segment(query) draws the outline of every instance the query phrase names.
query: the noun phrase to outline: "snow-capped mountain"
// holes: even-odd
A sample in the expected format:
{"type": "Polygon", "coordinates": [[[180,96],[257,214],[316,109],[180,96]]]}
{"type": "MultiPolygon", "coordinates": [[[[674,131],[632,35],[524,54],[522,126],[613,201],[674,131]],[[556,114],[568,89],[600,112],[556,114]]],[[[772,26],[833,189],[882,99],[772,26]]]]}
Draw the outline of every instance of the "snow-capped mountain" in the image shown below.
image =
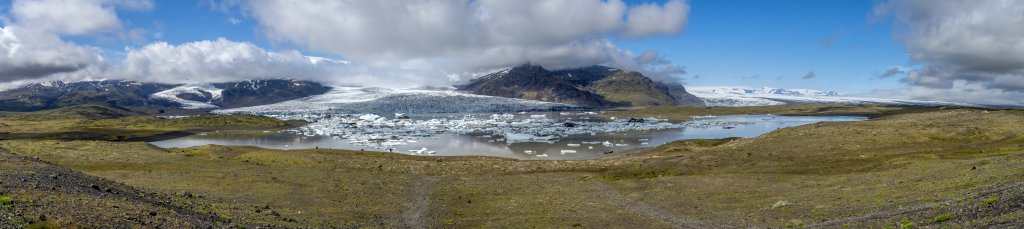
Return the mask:
{"type": "Polygon", "coordinates": [[[194,84],[180,85],[119,80],[82,81],[72,82],[55,81],[32,84],[0,92],[0,111],[32,111],[90,104],[116,107],[144,112],[183,109],[201,109],[230,108],[270,104],[324,93],[331,88],[315,82],[284,79],[268,79],[266,80],[249,80],[234,82],[207,84],[194,84]]]}
{"type": "Polygon", "coordinates": [[[365,114],[371,113],[387,115],[395,113],[412,113],[416,114],[431,113],[467,113],[490,112],[537,111],[577,110],[582,108],[573,105],[538,101],[471,94],[457,91],[452,88],[424,88],[398,89],[367,87],[337,87],[323,94],[266,105],[226,109],[214,110],[213,113],[234,113],[267,115],[317,113],[365,114]]]}
{"type": "Polygon", "coordinates": [[[764,87],[760,88],[726,87],[708,87],[690,86],[688,91],[703,100],[709,106],[735,107],[742,106],[759,106],[810,103],[862,104],[920,105],[927,106],[974,106],[969,104],[933,101],[877,98],[843,96],[835,92],[809,89],[784,89],[764,87]]]}

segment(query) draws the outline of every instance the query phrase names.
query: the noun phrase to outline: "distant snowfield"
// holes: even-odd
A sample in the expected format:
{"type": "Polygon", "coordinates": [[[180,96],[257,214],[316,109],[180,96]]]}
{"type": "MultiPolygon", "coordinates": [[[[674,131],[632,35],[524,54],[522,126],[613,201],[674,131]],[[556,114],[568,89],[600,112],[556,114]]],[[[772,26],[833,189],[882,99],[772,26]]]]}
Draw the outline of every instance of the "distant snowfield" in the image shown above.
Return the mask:
{"type": "Polygon", "coordinates": [[[208,84],[188,84],[155,93],[150,96],[151,98],[169,101],[177,103],[181,105],[181,108],[188,109],[201,109],[220,108],[212,103],[212,101],[221,97],[223,90],[208,84]],[[209,95],[209,101],[196,101],[179,98],[178,95],[189,94],[195,95],[201,97],[205,97],[204,92],[209,95]]]}
{"type": "Polygon", "coordinates": [[[705,101],[708,106],[729,107],[778,105],[797,103],[824,103],[847,104],[881,104],[904,105],[943,106],[977,106],[970,104],[934,101],[857,97],[842,96],[837,93],[808,89],[794,89],[762,88],[755,89],[738,87],[715,87],[694,86],[687,87],[687,91],[705,101]]]}
{"type": "Polygon", "coordinates": [[[439,113],[475,113],[498,112],[539,111],[580,110],[577,106],[566,104],[470,94],[447,89],[398,89],[367,87],[336,87],[324,94],[272,104],[239,108],[214,110],[213,113],[224,114],[236,113],[266,115],[310,113],[363,114],[371,114],[412,113],[416,114],[439,113]]]}

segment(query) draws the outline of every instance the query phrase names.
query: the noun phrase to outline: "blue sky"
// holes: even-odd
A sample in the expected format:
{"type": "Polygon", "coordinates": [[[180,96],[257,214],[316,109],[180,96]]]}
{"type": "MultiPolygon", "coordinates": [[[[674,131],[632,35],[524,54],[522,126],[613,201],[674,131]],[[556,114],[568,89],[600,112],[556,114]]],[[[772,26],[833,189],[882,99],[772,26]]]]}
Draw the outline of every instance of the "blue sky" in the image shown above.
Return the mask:
{"type": "Polygon", "coordinates": [[[634,50],[657,49],[674,62],[685,66],[688,73],[686,79],[689,85],[722,85],[755,87],[766,86],[789,88],[810,88],[832,90],[843,93],[861,93],[880,88],[893,88],[901,86],[897,79],[878,80],[877,76],[892,66],[907,64],[907,59],[902,47],[892,41],[890,22],[869,23],[870,11],[876,1],[825,0],[821,1],[779,0],[769,1],[696,0],[690,2],[692,8],[687,29],[679,36],[665,36],[640,40],[619,40],[621,46],[634,50]],[[800,79],[810,71],[814,71],[816,77],[808,80],[800,79]],[[831,39],[831,45],[822,44],[831,39]]]}
{"type": "Polygon", "coordinates": [[[827,89],[849,95],[1007,104],[1019,104],[1024,85],[1024,34],[1020,33],[1024,18],[1005,16],[1024,14],[1024,2],[1009,0],[968,1],[896,0],[694,0],[620,1],[612,0],[543,1],[470,0],[378,1],[339,0],[333,1],[234,0],[169,1],[131,0],[0,0],[0,50],[10,55],[0,57],[0,72],[17,73],[0,76],[0,89],[38,81],[116,78],[186,84],[194,80],[219,81],[253,78],[284,77],[376,86],[441,85],[462,82],[480,74],[527,62],[557,68],[602,64],[639,71],[658,80],[680,80],[690,86],[727,86],[827,89]],[[681,66],[687,74],[678,75],[681,66]],[[332,61],[313,61],[322,57],[332,61]],[[812,71],[815,77],[804,79],[812,71]]]}

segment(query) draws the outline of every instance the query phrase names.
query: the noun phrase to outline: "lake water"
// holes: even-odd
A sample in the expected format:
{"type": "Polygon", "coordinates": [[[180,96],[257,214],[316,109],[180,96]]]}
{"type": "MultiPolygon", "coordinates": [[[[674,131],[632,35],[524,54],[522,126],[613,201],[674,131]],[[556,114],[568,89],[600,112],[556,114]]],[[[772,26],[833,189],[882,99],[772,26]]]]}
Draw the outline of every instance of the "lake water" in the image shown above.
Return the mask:
{"type": "Polygon", "coordinates": [[[253,146],[276,149],[299,149],[320,148],[377,151],[433,156],[452,156],[471,155],[492,156],[521,159],[581,159],[597,157],[605,154],[656,146],[677,140],[690,139],[711,139],[733,137],[755,137],[777,129],[820,122],[861,121],[867,118],[854,116],[785,116],[763,115],[729,115],[725,116],[707,117],[690,122],[719,123],[714,125],[655,130],[634,130],[621,132],[567,135],[548,142],[527,142],[505,143],[501,136],[490,133],[438,134],[430,136],[420,137],[389,149],[377,149],[355,144],[350,141],[331,136],[302,134],[288,131],[217,131],[150,143],[162,148],[199,146],[209,144],[222,145],[253,146]],[[414,153],[422,149],[432,150],[434,154],[414,153]]]}

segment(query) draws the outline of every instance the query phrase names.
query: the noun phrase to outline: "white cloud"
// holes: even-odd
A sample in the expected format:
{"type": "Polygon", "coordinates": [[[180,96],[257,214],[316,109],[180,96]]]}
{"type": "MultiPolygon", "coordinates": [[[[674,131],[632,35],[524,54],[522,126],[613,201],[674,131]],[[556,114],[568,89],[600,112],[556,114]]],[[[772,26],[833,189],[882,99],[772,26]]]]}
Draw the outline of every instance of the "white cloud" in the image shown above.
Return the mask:
{"type": "Polygon", "coordinates": [[[153,8],[152,0],[17,0],[12,3],[11,13],[17,23],[25,28],[47,33],[75,35],[82,35],[100,32],[113,32],[121,29],[122,25],[115,12],[115,8],[144,10],[153,8]]]}
{"type": "MultiPolygon", "coordinates": [[[[631,7],[619,0],[527,1],[497,0],[430,0],[406,2],[384,1],[331,1],[323,0],[293,1],[256,0],[243,3],[248,17],[258,23],[269,38],[295,44],[316,51],[334,54],[355,61],[351,63],[309,56],[293,50],[277,51],[266,50],[250,43],[218,39],[175,44],[156,42],[137,48],[125,48],[123,60],[105,64],[99,49],[61,40],[62,35],[88,35],[110,33],[127,40],[145,43],[147,30],[126,28],[116,13],[121,10],[149,10],[155,6],[151,0],[17,0],[12,4],[10,25],[5,28],[0,50],[19,60],[0,63],[0,71],[23,72],[0,81],[12,82],[0,87],[41,80],[124,79],[170,83],[217,82],[257,78],[292,78],[314,80],[337,84],[389,86],[441,85],[504,67],[529,62],[556,69],[596,64],[602,64],[642,71],[657,79],[672,80],[684,70],[650,50],[639,56],[614,45],[608,38],[615,36],[634,38],[664,34],[677,34],[686,22],[688,7],[684,1],[672,0],[663,5],[648,4],[631,7]]],[[[223,6],[237,3],[228,0],[223,6]]]]}
{"type": "Polygon", "coordinates": [[[345,67],[345,63],[322,58],[307,57],[296,51],[271,52],[246,42],[234,42],[222,38],[217,40],[206,40],[174,45],[163,42],[153,43],[138,49],[127,49],[125,59],[113,66],[110,72],[110,77],[156,82],[175,83],[198,82],[221,82],[242,79],[283,78],[316,79],[330,76],[332,68],[345,67]]]}
{"type": "Polygon", "coordinates": [[[435,85],[444,84],[447,79],[423,78],[401,67],[375,68],[353,64],[349,62],[320,57],[308,56],[293,50],[275,52],[266,50],[251,43],[234,41],[221,38],[216,40],[207,40],[191,42],[176,45],[163,42],[153,43],[138,49],[127,49],[125,59],[115,64],[101,74],[106,78],[168,83],[188,83],[223,82],[250,79],[288,78],[318,81],[338,85],[364,85],[406,87],[413,85],[435,85]],[[382,78],[378,75],[388,75],[394,78],[382,78]]]}
{"type": "Polygon", "coordinates": [[[999,89],[990,88],[985,85],[978,83],[974,83],[963,80],[956,80],[951,83],[949,88],[938,88],[923,86],[910,86],[905,88],[885,90],[875,90],[869,95],[878,97],[921,100],[930,100],[956,102],[972,104],[1003,106],[1024,106],[1024,93],[999,89]]]}
{"type": "Polygon", "coordinates": [[[690,8],[685,2],[677,0],[671,0],[660,6],[652,3],[634,7],[630,9],[626,23],[626,35],[632,37],[641,37],[659,34],[677,34],[681,32],[686,23],[690,8]]]}
{"type": "Polygon", "coordinates": [[[960,0],[933,1],[929,0],[892,0],[875,6],[875,15],[891,16],[895,19],[897,40],[905,45],[912,61],[922,64],[921,69],[908,71],[902,81],[911,85],[939,89],[952,89],[961,81],[969,85],[992,89],[997,91],[1024,92],[1024,31],[1021,26],[1024,22],[1024,1],[1006,0],[988,0],[982,1],[960,0]]]}
{"type": "Polygon", "coordinates": [[[13,26],[0,27],[0,82],[43,77],[55,74],[73,72],[94,65],[100,64],[104,61],[100,54],[99,50],[62,41],[59,37],[51,34],[40,33],[30,30],[26,30],[13,26]]]}
{"type": "Polygon", "coordinates": [[[617,47],[606,39],[610,36],[637,38],[648,36],[677,34],[685,24],[689,8],[684,1],[672,0],[662,5],[646,4],[631,7],[619,0],[583,0],[561,1],[517,0],[432,0],[405,2],[385,1],[303,1],[254,0],[243,3],[247,13],[258,22],[267,36],[275,40],[296,44],[308,49],[336,54],[372,67],[398,66],[426,76],[446,77],[450,75],[477,72],[529,62],[554,69],[599,64],[623,67],[641,65],[632,58],[632,53],[617,47]]]}

